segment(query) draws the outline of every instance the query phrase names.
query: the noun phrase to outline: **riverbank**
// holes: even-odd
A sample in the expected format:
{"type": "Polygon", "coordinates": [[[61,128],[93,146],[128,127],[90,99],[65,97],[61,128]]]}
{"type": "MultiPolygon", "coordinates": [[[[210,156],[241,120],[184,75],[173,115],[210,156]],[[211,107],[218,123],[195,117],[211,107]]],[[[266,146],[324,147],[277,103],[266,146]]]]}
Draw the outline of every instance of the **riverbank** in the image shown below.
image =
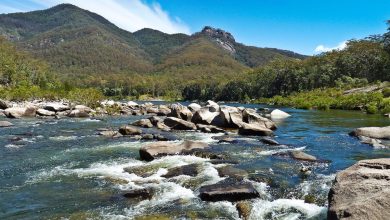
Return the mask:
{"type": "Polygon", "coordinates": [[[310,109],[327,110],[331,109],[352,110],[356,110],[363,111],[369,114],[378,114],[389,115],[390,111],[390,85],[387,81],[378,85],[374,85],[366,87],[347,90],[334,88],[318,89],[306,92],[295,93],[285,97],[277,96],[268,99],[266,98],[253,101],[256,103],[263,103],[280,106],[288,106],[303,109],[310,109]]]}

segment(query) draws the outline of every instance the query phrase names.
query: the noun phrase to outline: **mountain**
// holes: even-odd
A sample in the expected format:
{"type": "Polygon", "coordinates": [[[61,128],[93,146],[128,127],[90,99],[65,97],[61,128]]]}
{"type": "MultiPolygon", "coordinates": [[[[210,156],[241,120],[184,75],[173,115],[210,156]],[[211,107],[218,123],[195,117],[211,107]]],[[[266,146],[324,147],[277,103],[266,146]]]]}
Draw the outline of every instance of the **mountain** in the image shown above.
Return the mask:
{"type": "Polygon", "coordinates": [[[17,45],[21,49],[26,50],[35,56],[48,62],[54,71],[59,72],[64,79],[72,79],[74,83],[87,84],[94,80],[96,84],[111,81],[119,75],[124,79],[135,74],[160,74],[170,78],[183,77],[188,81],[197,80],[222,79],[234,77],[242,72],[264,64],[276,58],[285,59],[304,59],[305,56],[288,51],[271,48],[258,48],[237,43],[232,35],[224,30],[206,27],[201,31],[192,35],[180,34],[167,34],[153,29],[143,29],[132,33],[119,28],[101,16],[70,4],[62,4],[48,9],[24,13],[0,14],[0,34],[17,45]]]}

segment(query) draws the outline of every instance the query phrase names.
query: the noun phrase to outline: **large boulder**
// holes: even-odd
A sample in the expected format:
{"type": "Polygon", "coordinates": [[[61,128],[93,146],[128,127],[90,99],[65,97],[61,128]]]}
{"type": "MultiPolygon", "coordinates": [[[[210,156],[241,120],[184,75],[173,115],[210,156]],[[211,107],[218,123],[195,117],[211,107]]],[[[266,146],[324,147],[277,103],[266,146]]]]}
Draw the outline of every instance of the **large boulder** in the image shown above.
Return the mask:
{"type": "Polygon", "coordinates": [[[212,112],[206,107],[205,107],[195,112],[192,118],[192,122],[196,123],[197,124],[203,124],[210,125],[214,119],[215,117],[219,115],[219,112],[212,112]]]}
{"type": "Polygon", "coordinates": [[[70,111],[70,113],[68,115],[68,117],[82,118],[86,118],[90,117],[89,113],[78,109],[77,109],[70,111]]]}
{"type": "Polygon", "coordinates": [[[242,113],[237,107],[237,111],[229,111],[230,118],[231,122],[231,127],[235,128],[239,128],[243,126],[246,123],[244,122],[243,121],[242,113]]]}
{"type": "Polygon", "coordinates": [[[171,128],[171,129],[180,130],[196,130],[196,126],[194,123],[186,121],[185,120],[174,117],[168,117],[164,119],[164,124],[171,128]]]}
{"type": "Polygon", "coordinates": [[[226,132],[222,129],[212,125],[209,125],[197,124],[197,129],[201,131],[201,132],[208,133],[223,133],[226,132]]]}
{"type": "Polygon", "coordinates": [[[11,106],[7,101],[1,100],[0,101],[0,109],[6,109],[11,107],[11,106]]]}
{"type": "Polygon", "coordinates": [[[351,131],[351,135],[358,136],[363,136],[371,138],[380,139],[390,139],[390,126],[386,126],[388,127],[364,127],[355,129],[352,133],[351,131]]]}
{"type": "Polygon", "coordinates": [[[191,121],[193,115],[191,111],[185,106],[184,106],[179,103],[175,104],[172,104],[170,110],[171,108],[171,112],[166,116],[173,117],[174,117],[188,121],[191,121]]]}
{"type": "Polygon", "coordinates": [[[35,117],[36,113],[36,108],[32,106],[27,106],[29,107],[12,107],[5,110],[4,113],[8,118],[13,118],[30,117],[35,117]]]}
{"type": "Polygon", "coordinates": [[[123,135],[138,135],[142,134],[142,130],[139,129],[135,127],[131,126],[123,126],[119,128],[119,133],[123,135]]]}
{"type": "Polygon", "coordinates": [[[48,103],[42,108],[49,111],[53,111],[56,112],[70,110],[70,107],[61,103],[48,103]]]}
{"type": "Polygon", "coordinates": [[[345,170],[338,173],[328,196],[329,204],[328,215],[328,219],[337,219],[360,220],[366,219],[381,220],[389,219],[390,213],[390,158],[379,159],[363,160],[350,167],[345,170]]]}
{"type": "Polygon", "coordinates": [[[273,134],[272,130],[269,129],[265,127],[254,124],[251,124],[243,123],[241,127],[239,128],[238,132],[240,135],[244,135],[261,136],[269,136],[273,134]]]}
{"type": "Polygon", "coordinates": [[[39,109],[35,112],[39,115],[42,116],[55,116],[56,114],[55,112],[43,109],[39,109]]]}
{"type": "Polygon", "coordinates": [[[132,123],[133,126],[136,126],[146,128],[152,128],[153,126],[152,122],[148,119],[142,119],[138,120],[132,123]]]}
{"type": "Polygon", "coordinates": [[[270,114],[271,118],[276,119],[281,119],[286,118],[291,116],[291,115],[285,112],[278,109],[273,110],[270,114]]]}
{"type": "Polygon", "coordinates": [[[131,108],[135,108],[139,106],[138,103],[137,103],[133,101],[129,101],[128,103],[127,101],[127,106],[131,108]]]}
{"type": "Polygon", "coordinates": [[[201,109],[201,106],[199,104],[195,103],[192,103],[188,105],[188,109],[194,113],[195,112],[201,109]]]}
{"type": "Polygon", "coordinates": [[[251,183],[232,182],[222,182],[224,183],[219,183],[211,185],[202,186],[199,191],[200,193],[200,198],[205,201],[224,201],[224,200],[233,202],[243,200],[257,198],[260,196],[256,190],[251,183]]]}
{"type": "Polygon", "coordinates": [[[74,108],[74,109],[79,110],[83,112],[90,113],[92,112],[92,109],[84,105],[76,105],[74,108]]]}
{"type": "Polygon", "coordinates": [[[141,159],[148,161],[150,161],[158,157],[168,155],[183,154],[187,154],[192,153],[195,149],[199,149],[200,150],[205,149],[209,147],[207,143],[192,141],[185,141],[182,143],[178,144],[170,142],[164,141],[159,141],[142,146],[139,151],[141,159]]]}
{"type": "Polygon", "coordinates": [[[10,122],[6,121],[0,121],[0,127],[10,127],[14,125],[10,122]]]}
{"type": "Polygon", "coordinates": [[[171,113],[171,109],[169,108],[165,105],[161,105],[160,104],[159,109],[157,113],[158,116],[166,116],[170,114],[171,113]]]}
{"type": "Polygon", "coordinates": [[[251,109],[245,109],[243,112],[243,121],[250,124],[257,124],[257,125],[265,127],[269,129],[274,130],[276,129],[276,125],[274,122],[267,118],[265,118],[256,113],[255,110],[251,109]]]}
{"type": "Polygon", "coordinates": [[[216,102],[209,100],[206,102],[206,107],[208,107],[210,112],[218,112],[220,111],[220,107],[216,102]]]}

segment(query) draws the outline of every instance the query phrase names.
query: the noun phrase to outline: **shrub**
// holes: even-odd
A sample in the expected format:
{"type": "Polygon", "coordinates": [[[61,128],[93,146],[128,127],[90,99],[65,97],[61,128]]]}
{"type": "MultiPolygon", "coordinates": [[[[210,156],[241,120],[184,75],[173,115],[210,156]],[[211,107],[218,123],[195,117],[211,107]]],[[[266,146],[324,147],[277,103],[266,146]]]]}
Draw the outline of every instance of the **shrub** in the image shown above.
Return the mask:
{"type": "Polygon", "coordinates": [[[378,112],[378,109],[376,104],[372,102],[366,105],[366,110],[368,114],[374,114],[378,112]]]}

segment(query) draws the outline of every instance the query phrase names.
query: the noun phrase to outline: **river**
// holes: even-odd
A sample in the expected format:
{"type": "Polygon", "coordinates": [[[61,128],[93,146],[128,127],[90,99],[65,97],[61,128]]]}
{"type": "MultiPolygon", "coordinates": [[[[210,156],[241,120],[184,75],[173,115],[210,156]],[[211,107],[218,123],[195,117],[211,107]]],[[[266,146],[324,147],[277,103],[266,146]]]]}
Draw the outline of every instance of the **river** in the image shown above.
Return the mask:
{"type": "MultiPolygon", "coordinates": [[[[96,130],[100,128],[115,128],[149,116],[118,116],[99,119],[77,119],[65,118],[58,120],[21,119],[11,120],[16,126],[0,129],[0,219],[138,219],[158,218],[170,217],[176,219],[238,219],[239,215],[233,202],[204,202],[199,199],[198,192],[200,186],[215,183],[223,179],[218,174],[216,167],[221,166],[212,164],[206,159],[193,156],[168,156],[149,162],[139,160],[139,148],[149,142],[136,140],[126,137],[114,139],[98,136],[96,130]],[[196,177],[182,176],[168,179],[161,177],[170,168],[193,163],[199,163],[203,169],[196,177]],[[145,187],[153,188],[153,197],[149,199],[128,199],[122,196],[126,190],[145,187]],[[124,167],[134,167],[150,176],[123,172],[124,167]]],[[[276,122],[279,128],[275,131],[275,138],[282,146],[271,146],[261,143],[257,137],[238,137],[238,142],[233,144],[221,143],[212,138],[221,134],[207,134],[195,132],[174,132],[178,142],[183,139],[204,141],[210,144],[213,152],[227,155],[230,159],[240,161],[235,167],[245,170],[250,174],[247,181],[251,181],[260,194],[260,198],[251,201],[253,208],[249,219],[326,219],[327,195],[336,172],[346,168],[360,159],[390,157],[390,149],[375,149],[348,135],[354,128],[368,126],[390,126],[390,119],[377,115],[368,115],[355,111],[322,111],[281,108],[293,116],[276,122]],[[299,171],[302,162],[274,154],[297,148],[328,162],[311,164],[312,174],[308,176],[302,176],[299,171]],[[305,203],[304,198],[311,198],[312,203],[305,203]]],[[[239,105],[254,108],[265,107],[262,105],[243,105],[239,105]]]]}

